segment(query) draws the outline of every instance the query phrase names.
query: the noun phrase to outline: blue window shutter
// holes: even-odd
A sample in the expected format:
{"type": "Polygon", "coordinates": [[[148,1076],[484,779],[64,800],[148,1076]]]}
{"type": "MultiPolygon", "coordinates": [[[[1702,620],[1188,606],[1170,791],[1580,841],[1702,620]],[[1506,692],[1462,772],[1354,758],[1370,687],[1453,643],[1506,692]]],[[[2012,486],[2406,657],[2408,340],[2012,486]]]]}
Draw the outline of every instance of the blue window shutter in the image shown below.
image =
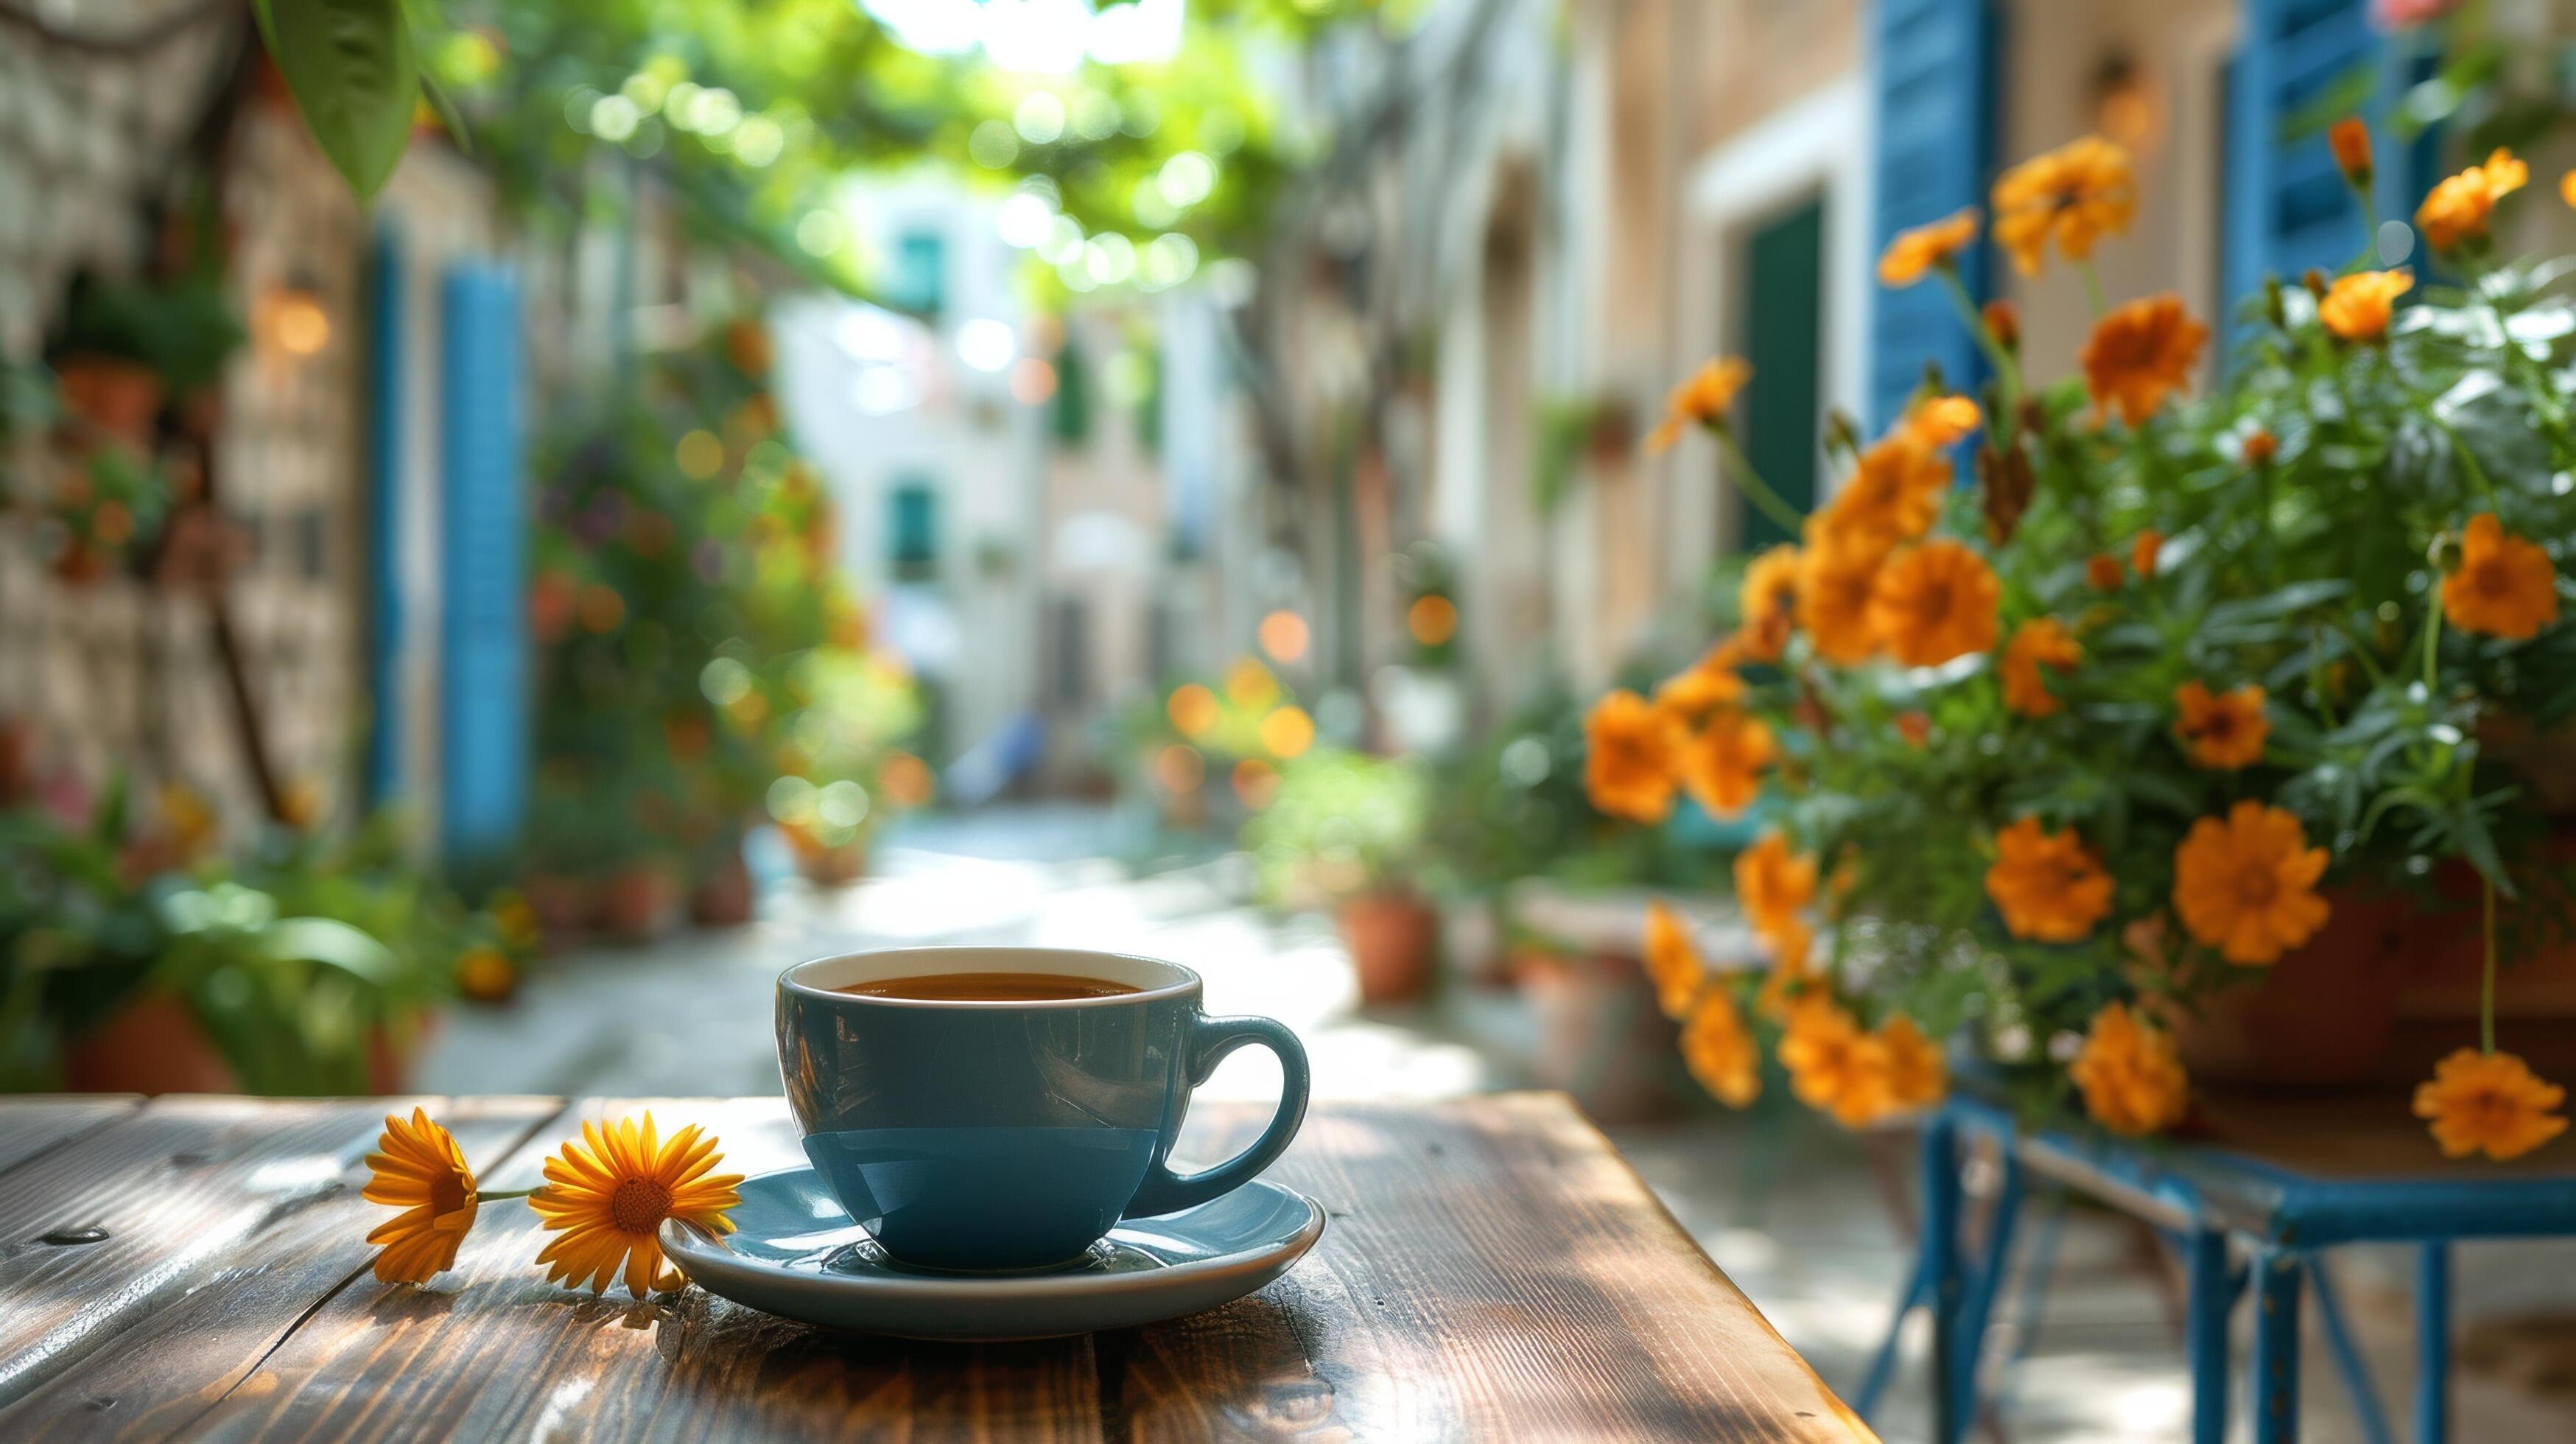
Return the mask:
{"type": "MultiPolygon", "coordinates": [[[[1879,0],[1874,17],[1873,76],[1876,110],[1874,251],[1903,230],[1935,220],[1968,206],[1982,206],[1997,147],[1996,102],[2000,92],[2000,16],[1990,0],[1879,0]]],[[[1868,335],[1867,400],[1872,428],[1884,428],[1896,419],[1928,360],[1937,364],[1954,389],[1972,389],[1984,376],[1978,348],[1938,283],[1928,279],[1904,290],[1873,289],[1868,335]]],[[[1971,296],[1987,295],[1988,258],[1982,247],[1961,260],[1971,296]]]]}
{"type": "Polygon", "coordinates": [[[529,767],[528,663],[522,626],[525,542],[521,327],[516,284],[504,267],[460,262],[443,279],[441,590],[441,832],[444,849],[451,859],[486,857],[516,842],[524,815],[529,767]]]}
{"type": "Polygon", "coordinates": [[[397,539],[403,497],[402,470],[404,430],[402,362],[406,351],[405,264],[400,234],[389,225],[378,228],[370,248],[367,267],[368,337],[365,546],[369,602],[367,660],[370,700],[364,767],[364,794],[371,807],[389,799],[401,786],[401,719],[398,706],[404,615],[397,539]]]}
{"type": "Polygon", "coordinates": [[[2361,253],[2365,244],[2359,208],[2344,185],[2322,130],[2287,141],[2284,128],[2301,110],[2363,72],[2377,80],[2359,108],[2379,145],[2375,198],[2383,216],[2407,215],[2418,168],[2385,128],[2388,96],[2394,94],[2393,51],[2371,25],[2368,0],[2242,0],[2241,40],[2229,71],[2222,281],[2227,305],[2234,306],[2256,290],[2268,274],[2292,285],[2312,265],[2332,273],[2361,253]]]}

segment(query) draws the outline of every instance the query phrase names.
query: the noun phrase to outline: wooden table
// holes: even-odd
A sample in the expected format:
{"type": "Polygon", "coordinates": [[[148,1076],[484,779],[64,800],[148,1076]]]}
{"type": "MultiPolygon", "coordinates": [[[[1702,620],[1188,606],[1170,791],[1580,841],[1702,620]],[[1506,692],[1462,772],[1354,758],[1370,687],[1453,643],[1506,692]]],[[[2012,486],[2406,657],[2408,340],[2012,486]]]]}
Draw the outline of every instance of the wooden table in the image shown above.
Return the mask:
{"type": "MultiPolygon", "coordinates": [[[[1268,1289],[1210,1314],[1141,1329],[1020,1345],[938,1345],[813,1330],[688,1289],[641,1304],[562,1291],[531,1267],[539,1232],[524,1204],[488,1203],[453,1272],[424,1289],[375,1283],[363,1235],[389,1211],[358,1198],[367,1154],[388,1108],[421,1102],[455,1131],[487,1189],[534,1186],[542,1158],[588,1119],[630,1114],[647,1101],[510,1098],[284,1101],[205,1097],[0,1099],[0,1439],[187,1438],[375,1439],[810,1436],[1198,1439],[1215,1438],[1850,1440],[1870,1434],[1663,1211],[1626,1164],[1560,1095],[1519,1093],[1430,1106],[1319,1106],[1273,1176],[1324,1201],[1331,1219],[1315,1252],[1268,1289]]],[[[734,1165],[753,1172],[802,1160],[782,1101],[649,1100],[663,1124],[708,1123],[734,1165]]],[[[1258,1127],[1268,1110],[1207,1106],[1184,1151],[1211,1153],[1258,1127]]]]}

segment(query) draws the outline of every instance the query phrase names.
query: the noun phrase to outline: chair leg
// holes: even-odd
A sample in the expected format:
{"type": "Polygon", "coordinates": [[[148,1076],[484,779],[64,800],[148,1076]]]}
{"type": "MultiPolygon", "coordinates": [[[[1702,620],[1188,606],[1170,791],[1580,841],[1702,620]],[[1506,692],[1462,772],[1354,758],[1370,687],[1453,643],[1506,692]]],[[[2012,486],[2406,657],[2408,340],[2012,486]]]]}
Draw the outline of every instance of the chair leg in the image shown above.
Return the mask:
{"type": "Polygon", "coordinates": [[[2418,1444],[2444,1444],[2448,1437],[2451,1304],[2451,1247],[2447,1241],[2429,1241],[2421,1245],[2416,1299],[2418,1356],[2415,1404],[2415,1438],[2418,1444]]]}
{"type": "Polygon", "coordinates": [[[1929,1286],[1926,1260],[1919,1244],[1916,1260],[1900,1293],[1886,1334],[1874,1355],[1868,1370],[1851,1401],[1855,1412],[1865,1421],[1871,1417],[1894,1374],[1904,1325],[1914,1308],[1927,1300],[1929,1286]]]}
{"type": "Polygon", "coordinates": [[[1959,1168],[1958,1125],[1951,1117],[1937,1114],[1923,1126],[1921,1147],[1923,1259],[1933,1327],[1930,1369],[1932,1399],[1931,1436],[1935,1444],[1958,1444],[1964,1415],[1953,1396],[1958,1351],[1957,1316],[1963,1287],[1958,1254],[1958,1229],[1962,1190],[1959,1168]]]}
{"type": "Polygon", "coordinates": [[[2298,1437],[2300,1311],[2303,1276],[2296,1253],[2267,1246],[2255,1258],[2256,1326],[2252,1366],[2255,1377],[2253,1426],[2256,1444],[2294,1444],[2298,1437]]]}
{"type": "Polygon", "coordinates": [[[2341,1376],[2369,1444],[2394,1444],[2388,1421],[2367,1366],[2354,1339],[2323,1257],[2312,1255],[2306,1261],[2306,1270],[2332,1357],[2341,1376]]]}
{"type": "Polygon", "coordinates": [[[2228,1325],[2234,1298],[2229,1276],[2226,1234],[2205,1227],[2190,1234],[2186,1247],[2188,1281],[2186,1335],[2192,1391],[2192,1444],[2224,1444],[2229,1404],[2230,1343],[2228,1325]]]}
{"type": "Polygon", "coordinates": [[[2023,1193],[2023,1169],[2008,1140],[2000,1146],[1998,1187],[1989,1212],[1981,1259],[1974,1273],[1967,1279],[1958,1310],[1957,1352],[1954,1358],[1953,1403],[1958,1410],[1957,1429],[1963,1436],[1975,1414],[1983,1344],[1995,1297],[2004,1282],[2023,1193]]]}

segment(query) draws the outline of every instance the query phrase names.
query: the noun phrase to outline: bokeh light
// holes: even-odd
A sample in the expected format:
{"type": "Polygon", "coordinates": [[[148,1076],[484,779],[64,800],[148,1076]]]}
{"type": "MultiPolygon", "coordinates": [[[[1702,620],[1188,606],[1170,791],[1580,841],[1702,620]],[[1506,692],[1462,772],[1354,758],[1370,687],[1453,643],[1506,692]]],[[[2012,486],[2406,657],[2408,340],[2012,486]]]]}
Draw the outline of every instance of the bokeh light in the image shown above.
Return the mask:
{"type": "Polygon", "coordinates": [[[1166,791],[1176,795],[1183,795],[1196,791],[1204,780],[1205,768],[1204,759],[1196,749],[1185,744],[1175,743],[1164,746],[1156,753],[1153,768],[1156,781],[1166,791]]]}
{"type": "Polygon", "coordinates": [[[1246,806],[1256,810],[1265,809],[1278,794],[1280,780],[1276,769],[1260,759],[1244,759],[1236,764],[1231,773],[1232,786],[1238,797],[1246,806]]]}
{"type": "Polygon", "coordinates": [[[1258,623],[1257,636],[1262,650],[1276,662],[1289,665],[1303,658],[1308,649],[1310,638],[1309,627],[1303,617],[1294,612],[1283,609],[1270,612],[1258,623]]]}
{"type": "Polygon", "coordinates": [[[1436,594],[1427,594],[1416,599],[1407,610],[1407,630],[1416,642],[1427,647],[1438,647],[1450,641],[1455,634],[1458,618],[1457,608],[1447,597],[1436,594]]]}
{"type": "Polygon", "coordinates": [[[1292,705],[1278,708],[1263,718],[1258,729],[1260,741],[1265,750],[1284,761],[1304,754],[1312,745],[1316,731],[1314,720],[1302,709],[1292,705]]]}
{"type": "Polygon", "coordinates": [[[1217,724],[1220,703],[1210,689],[1199,683],[1189,683],[1175,689],[1167,700],[1166,713],[1173,726],[1185,736],[1194,739],[1202,738],[1217,724]]]}

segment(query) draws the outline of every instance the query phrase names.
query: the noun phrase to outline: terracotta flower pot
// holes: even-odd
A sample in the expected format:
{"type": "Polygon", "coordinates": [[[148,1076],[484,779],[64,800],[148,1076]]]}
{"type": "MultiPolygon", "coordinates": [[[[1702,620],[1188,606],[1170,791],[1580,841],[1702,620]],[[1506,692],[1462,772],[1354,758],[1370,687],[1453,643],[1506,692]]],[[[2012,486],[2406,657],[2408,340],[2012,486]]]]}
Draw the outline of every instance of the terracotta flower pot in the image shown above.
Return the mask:
{"type": "Polygon", "coordinates": [[[652,864],[633,864],[609,876],[599,888],[595,921],[600,930],[616,941],[634,944],[647,943],[670,932],[677,924],[682,900],[676,880],[662,867],[652,864]]]}
{"type": "MultiPolygon", "coordinates": [[[[2400,990],[2400,1017],[2421,1021],[2460,1021],[2479,1016],[2484,957],[2479,878],[2465,863],[2452,863],[2437,873],[2437,888],[2452,910],[2425,917],[2426,948],[2400,990]]],[[[2497,925],[2500,948],[2513,948],[2517,939],[2534,939],[2519,956],[2507,951],[2500,957],[2494,1003],[2499,1019],[2576,1021],[2576,937],[2565,936],[2548,918],[2566,907],[2566,899],[2526,899],[2498,899],[2497,925]]],[[[2576,853],[2576,838],[2553,838],[2543,854],[2549,867],[2562,869],[2576,853]]]]}
{"type": "Polygon", "coordinates": [[[755,912],[756,889],[748,867],[738,845],[723,852],[694,885],[688,902],[692,922],[705,927],[737,926],[750,922],[755,912]]]}
{"type": "Polygon", "coordinates": [[[815,845],[797,850],[798,871],[808,882],[818,887],[837,888],[849,886],[864,875],[867,855],[864,843],[854,842],[837,845],[815,845]]]}
{"type": "Polygon", "coordinates": [[[2421,917],[2406,899],[2375,899],[2341,890],[2329,896],[2332,911],[2326,924],[2308,943],[2266,966],[2243,967],[2212,960],[2202,966],[2228,970],[2220,986],[2187,1004],[2164,1003],[2159,1010],[2174,1033],[2180,1059],[2195,1082],[2251,1087],[2324,1087],[2354,1084],[2374,1076],[2386,1059],[2397,1022],[2399,994],[2409,971],[2422,957],[2421,917]]]}
{"type": "Polygon", "coordinates": [[[1527,1061],[1531,1084],[1570,1093],[1587,1116],[1604,1123],[1642,1122],[1674,1113],[1678,1097],[1671,1083],[1678,1040],[1675,1025],[1661,1015],[1639,960],[1614,953],[1566,953],[1526,946],[1512,953],[1520,989],[1536,1018],[1535,1052],[1527,1061]]]}
{"type": "Polygon", "coordinates": [[[1343,902],[1338,913],[1339,929],[1355,964],[1362,1003],[1372,1006],[1416,1001],[1428,991],[1436,953],[1439,917],[1427,903],[1406,891],[1382,891],[1363,894],[1343,902]]]}
{"type": "Polygon", "coordinates": [[[241,1091],[241,1081],[217,1051],[185,1004],[174,994],[153,992],[132,999],[72,1045],[63,1057],[65,1084],[76,1092],[171,1093],[233,1093],[241,1091]]]}
{"type": "Polygon", "coordinates": [[[102,430],[141,448],[149,445],[165,393],[159,375],[139,362],[107,357],[82,357],[66,360],[56,370],[56,386],[66,408],[102,430]]]}

